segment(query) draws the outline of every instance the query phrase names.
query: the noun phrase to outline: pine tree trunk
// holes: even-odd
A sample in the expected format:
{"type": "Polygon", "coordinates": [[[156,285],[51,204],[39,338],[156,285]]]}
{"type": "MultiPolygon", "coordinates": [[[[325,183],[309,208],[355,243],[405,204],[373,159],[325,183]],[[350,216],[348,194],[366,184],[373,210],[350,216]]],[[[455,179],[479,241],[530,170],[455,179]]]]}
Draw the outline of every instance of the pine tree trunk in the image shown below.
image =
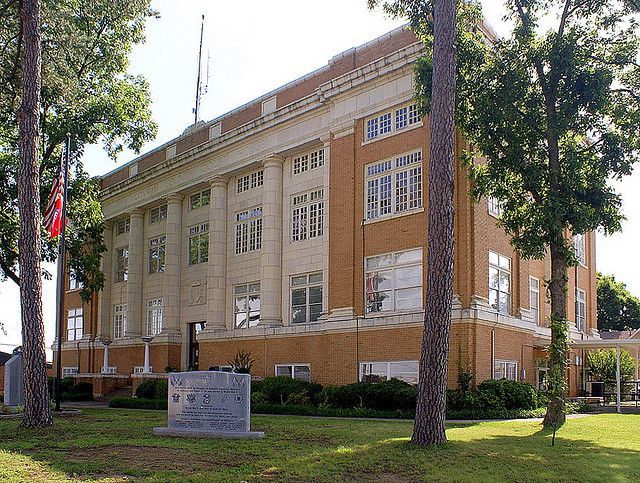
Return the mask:
{"type": "Polygon", "coordinates": [[[425,299],[425,315],[422,348],[419,371],[419,388],[412,442],[417,445],[434,445],[446,442],[445,425],[446,407],[447,371],[453,283],[454,246],[454,212],[453,201],[454,185],[453,172],[455,151],[455,127],[454,122],[456,77],[455,54],[455,0],[435,0],[434,8],[433,86],[430,119],[431,138],[428,175],[429,180],[427,280],[425,299]]]}
{"type": "Polygon", "coordinates": [[[21,311],[23,340],[24,386],[25,406],[22,427],[45,427],[53,424],[48,394],[43,320],[42,315],[42,288],[40,260],[41,251],[40,242],[39,149],[38,151],[41,76],[40,13],[40,0],[22,0],[20,12],[22,27],[22,43],[24,47],[22,77],[22,103],[18,113],[20,164],[18,175],[18,199],[20,215],[19,254],[21,311]]]}

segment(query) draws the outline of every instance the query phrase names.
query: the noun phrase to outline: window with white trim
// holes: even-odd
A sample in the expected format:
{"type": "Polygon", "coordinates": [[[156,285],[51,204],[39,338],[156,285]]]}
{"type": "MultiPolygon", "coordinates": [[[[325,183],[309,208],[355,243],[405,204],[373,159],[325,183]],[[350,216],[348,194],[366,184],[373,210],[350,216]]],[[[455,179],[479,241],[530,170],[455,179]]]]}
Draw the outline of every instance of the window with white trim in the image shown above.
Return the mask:
{"type": "Polygon", "coordinates": [[[416,125],[422,121],[416,104],[409,104],[390,111],[385,112],[369,118],[365,119],[365,141],[369,141],[381,136],[394,132],[400,131],[414,125],[416,125]]]}
{"type": "Polygon", "coordinates": [[[310,364],[279,364],[275,366],[275,373],[276,377],[280,376],[289,377],[296,379],[305,381],[310,382],[310,364]]]}
{"type": "Polygon", "coordinates": [[[261,304],[260,295],[260,282],[252,282],[234,286],[234,329],[244,329],[257,326],[260,320],[260,308],[261,304]]]}
{"type": "Polygon", "coordinates": [[[324,210],[324,190],[320,189],[305,193],[299,194],[292,197],[292,201],[291,224],[292,222],[291,235],[292,241],[301,241],[322,236],[323,234],[324,210]]]}
{"type": "Polygon", "coordinates": [[[167,205],[165,204],[154,208],[150,210],[149,221],[150,224],[156,223],[167,219],[167,205]]]}
{"type": "Polygon", "coordinates": [[[128,277],[128,255],[129,253],[128,246],[116,249],[116,277],[115,281],[120,282],[127,281],[128,277]]]}
{"type": "Polygon", "coordinates": [[[359,376],[361,382],[377,382],[386,381],[395,378],[411,384],[418,384],[418,361],[390,361],[388,362],[366,362],[360,363],[359,376]]]}
{"type": "Polygon", "coordinates": [[[490,196],[487,198],[488,210],[489,214],[497,218],[501,217],[503,210],[503,204],[496,197],[490,196]]]}
{"type": "Polygon", "coordinates": [[[189,265],[193,265],[208,262],[209,238],[209,223],[203,223],[189,228],[189,265]]]}
{"type": "Polygon", "coordinates": [[[74,309],[68,310],[67,325],[67,340],[70,341],[80,340],[83,335],[83,308],[74,309]]]}
{"type": "Polygon", "coordinates": [[[131,232],[130,231],[130,219],[126,218],[128,219],[123,219],[116,222],[116,236],[122,235],[122,234],[131,232]]]}
{"type": "Polygon", "coordinates": [[[127,304],[120,304],[114,306],[113,328],[114,332],[113,335],[114,339],[116,339],[124,337],[126,331],[127,311],[127,304]]]}
{"type": "Polygon", "coordinates": [[[518,363],[514,361],[494,360],[494,379],[498,380],[503,379],[518,381],[518,363]]]}
{"type": "Polygon", "coordinates": [[[163,324],[163,299],[161,298],[148,300],[147,307],[147,315],[145,335],[152,336],[156,336],[162,332],[163,324]]]}
{"type": "Polygon", "coordinates": [[[164,273],[165,269],[166,236],[162,236],[156,237],[149,240],[148,269],[148,274],[159,273],[164,273]]]}
{"type": "Polygon", "coordinates": [[[422,255],[422,248],[406,251],[386,254],[366,258],[365,282],[366,308],[367,313],[418,310],[422,310],[422,276],[423,272],[422,255]]]}
{"type": "Polygon", "coordinates": [[[324,166],[325,158],[324,148],[316,150],[294,157],[292,164],[292,173],[295,175],[320,167],[324,166]]]}
{"type": "Polygon", "coordinates": [[[78,367],[62,367],[62,377],[64,378],[71,377],[75,374],[79,374],[79,371],[78,367]]]}
{"type": "Polygon", "coordinates": [[[316,322],[322,312],[323,302],[323,276],[322,272],[318,272],[308,274],[291,276],[291,319],[293,324],[300,324],[316,322]]]}
{"type": "Polygon", "coordinates": [[[491,251],[489,253],[489,303],[492,308],[504,313],[509,313],[511,302],[511,259],[491,251]]]}
{"type": "Polygon", "coordinates": [[[209,205],[210,203],[210,199],[211,191],[208,189],[200,192],[196,193],[190,195],[190,205],[189,203],[190,210],[192,210],[209,205]]]}
{"type": "Polygon", "coordinates": [[[259,170],[241,177],[237,177],[237,193],[241,193],[264,185],[264,170],[259,170]]]}
{"type": "Polygon", "coordinates": [[[586,324],[586,294],[584,290],[578,289],[576,292],[576,299],[575,312],[576,316],[575,318],[576,322],[576,326],[579,330],[583,332],[585,328],[586,324]]]}
{"type": "Polygon", "coordinates": [[[422,152],[419,150],[414,152],[395,157],[395,158],[374,163],[365,167],[365,206],[366,218],[370,220],[401,213],[406,213],[422,208],[422,152]]]}
{"type": "Polygon", "coordinates": [[[262,233],[262,207],[258,207],[245,211],[236,214],[235,239],[235,254],[241,254],[254,251],[261,249],[262,233]]]}
{"type": "Polygon", "coordinates": [[[82,282],[77,279],[72,271],[70,269],[69,274],[69,291],[82,289],[84,286],[82,282]]]}
{"type": "Polygon", "coordinates": [[[585,234],[577,234],[573,236],[574,244],[574,249],[575,257],[577,262],[584,266],[586,265],[586,257],[585,238],[585,234]]]}
{"type": "Polygon", "coordinates": [[[536,324],[540,323],[539,316],[540,318],[540,282],[538,278],[533,277],[529,277],[529,287],[530,309],[531,316],[536,324]]]}

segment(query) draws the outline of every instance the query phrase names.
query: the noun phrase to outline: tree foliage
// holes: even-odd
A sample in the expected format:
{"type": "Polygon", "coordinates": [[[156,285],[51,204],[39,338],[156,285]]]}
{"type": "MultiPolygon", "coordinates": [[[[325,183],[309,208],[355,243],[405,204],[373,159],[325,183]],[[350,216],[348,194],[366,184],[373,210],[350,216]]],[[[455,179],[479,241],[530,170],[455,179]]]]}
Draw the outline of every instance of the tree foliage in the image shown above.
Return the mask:
{"type": "MultiPolygon", "coordinates": [[[[148,84],[144,78],[127,74],[128,58],[134,45],[144,41],[145,19],[156,14],[150,7],[150,0],[42,0],[42,33],[41,146],[40,183],[41,207],[46,204],[50,188],[55,177],[67,132],[71,133],[73,154],[69,196],[70,232],[69,257],[75,277],[85,284],[84,297],[89,291],[101,288],[102,278],[98,272],[100,254],[105,250],[102,241],[102,214],[97,200],[98,188],[95,181],[88,178],[80,161],[85,145],[100,142],[113,159],[125,146],[138,152],[145,142],[153,138],[157,128],[150,116],[150,96],[148,84]]],[[[16,111],[20,103],[21,66],[19,61],[23,47],[20,41],[21,23],[17,14],[20,2],[16,0],[0,0],[0,175],[4,182],[0,186],[0,202],[3,207],[0,217],[0,276],[19,282],[17,270],[18,208],[15,176],[18,164],[16,111]]],[[[48,242],[43,238],[43,260],[54,261],[58,241],[48,242]]]]}
{"type": "MultiPolygon", "coordinates": [[[[587,373],[592,376],[593,380],[609,382],[616,381],[616,349],[611,348],[609,349],[601,349],[589,352],[587,356],[587,373]]],[[[620,367],[621,381],[632,381],[635,377],[635,373],[636,363],[633,357],[625,350],[620,350],[620,367]]]]}
{"type": "Polygon", "coordinates": [[[614,275],[605,275],[599,272],[597,275],[597,307],[598,329],[602,331],[612,330],[619,331],[634,329],[640,329],[640,300],[628,291],[624,283],[616,281],[614,275]]]}

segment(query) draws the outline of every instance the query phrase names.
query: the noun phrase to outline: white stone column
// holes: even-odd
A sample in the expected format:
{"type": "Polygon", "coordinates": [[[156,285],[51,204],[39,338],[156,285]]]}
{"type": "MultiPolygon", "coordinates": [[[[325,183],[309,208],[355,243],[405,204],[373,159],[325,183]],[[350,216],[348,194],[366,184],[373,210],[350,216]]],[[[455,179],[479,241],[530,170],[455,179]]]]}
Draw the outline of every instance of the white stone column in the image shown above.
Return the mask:
{"type": "Polygon", "coordinates": [[[130,214],[130,227],[128,251],[129,249],[127,288],[127,317],[126,336],[132,338],[137,338],[143,333],[142,296],[142,281],[144,262],[144,210],[140,209],[135,209],[130,214]]]}
{"type": "Polygon", "coordinates": [[[227,199],[228,179],[221,177],[215,177],[211,182],[209,230],[209,242],[207,288],[207,330],[226,330],[226,275],[227,253],[227,199]]]}
{"type": "Polygon", "coordinates": [[[144,365],[143,372],[146,373],[151,373],[150,366],[150,344],[154,337],[150,336],[143,336],[141,338],[145,345],[144,360],[144,365]]]}
{"type": "Polygon", "coordinates": [[[111,288],[114,282],[114,275],[113,266],[115,254],[113,248],[113,222],[106,220],[103,234],[106,251],[103,253],[101,261],[101,270],[104,274],[105,280],[103,290],[99,293],[98,322],[98,339],[103,340],[112,338],[111,315],[111,288]]]}
{"type": "Polygon", "coordinates": [[[165,265],[163,295],[163,326],[162,335],[175,337],[180,335],[181,288],[181,256],[182,250],[181,246],[182,234],[182,195],[173,193],[167,197],[166,241],[165,248],[165,265]]]}
{"type": "Polygon", "coordinates": [[[109,364],[109,345],[111,344],[111,340],[103,340],[102,342],[104,350],[103,359],[103,367],[101,372],[103,373],[107,373],[108,372],[109,364]]]}
{"type": "Polygon", "coordinates": [[[261,304],[260,325],[270,327],[282,325],[282,219],[283,157],[273,154],[263,162],[264,170],[263,200],[262,207],[262,242],[261,265],[261,304]]]}

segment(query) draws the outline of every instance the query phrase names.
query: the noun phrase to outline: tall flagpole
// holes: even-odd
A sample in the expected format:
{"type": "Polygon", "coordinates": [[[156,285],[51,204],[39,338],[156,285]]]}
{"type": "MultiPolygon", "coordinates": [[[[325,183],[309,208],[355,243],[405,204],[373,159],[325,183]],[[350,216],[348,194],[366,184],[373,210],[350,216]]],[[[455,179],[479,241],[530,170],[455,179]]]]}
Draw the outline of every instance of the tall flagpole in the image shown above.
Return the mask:
{"type": "Polygon", "coordinates": [[[201,75],[201,62],[202,52],[203,34],[204,20],[205,16],[203,14],[202,16],[201,31],[199,51],[198,62],[197,84],[196,89],[196,102],[194,112],[194,125],[198,123],[199,118],[199,114],[201,91],[200,93],[201,75]]]}
{"type": "Polygon", "coordinates": [[[67,193],[67,182],[69,166],[71,142],[70,133],[67,133],[63,171],[63,196],[61,220],[62,220],[61,235],[61,239],[59,247],[59,255],[60,263],[58,269],[58,299],[57,330],[58,334],[57,341],[57,347],[58,355],[57,359],[55,391],[56,399],[56,411],[60,411],[62,366],[61,361],[62,337],[64,310],[65,279],[66,265],[65,255],[66,253],[66,215],[67,193]]]}

